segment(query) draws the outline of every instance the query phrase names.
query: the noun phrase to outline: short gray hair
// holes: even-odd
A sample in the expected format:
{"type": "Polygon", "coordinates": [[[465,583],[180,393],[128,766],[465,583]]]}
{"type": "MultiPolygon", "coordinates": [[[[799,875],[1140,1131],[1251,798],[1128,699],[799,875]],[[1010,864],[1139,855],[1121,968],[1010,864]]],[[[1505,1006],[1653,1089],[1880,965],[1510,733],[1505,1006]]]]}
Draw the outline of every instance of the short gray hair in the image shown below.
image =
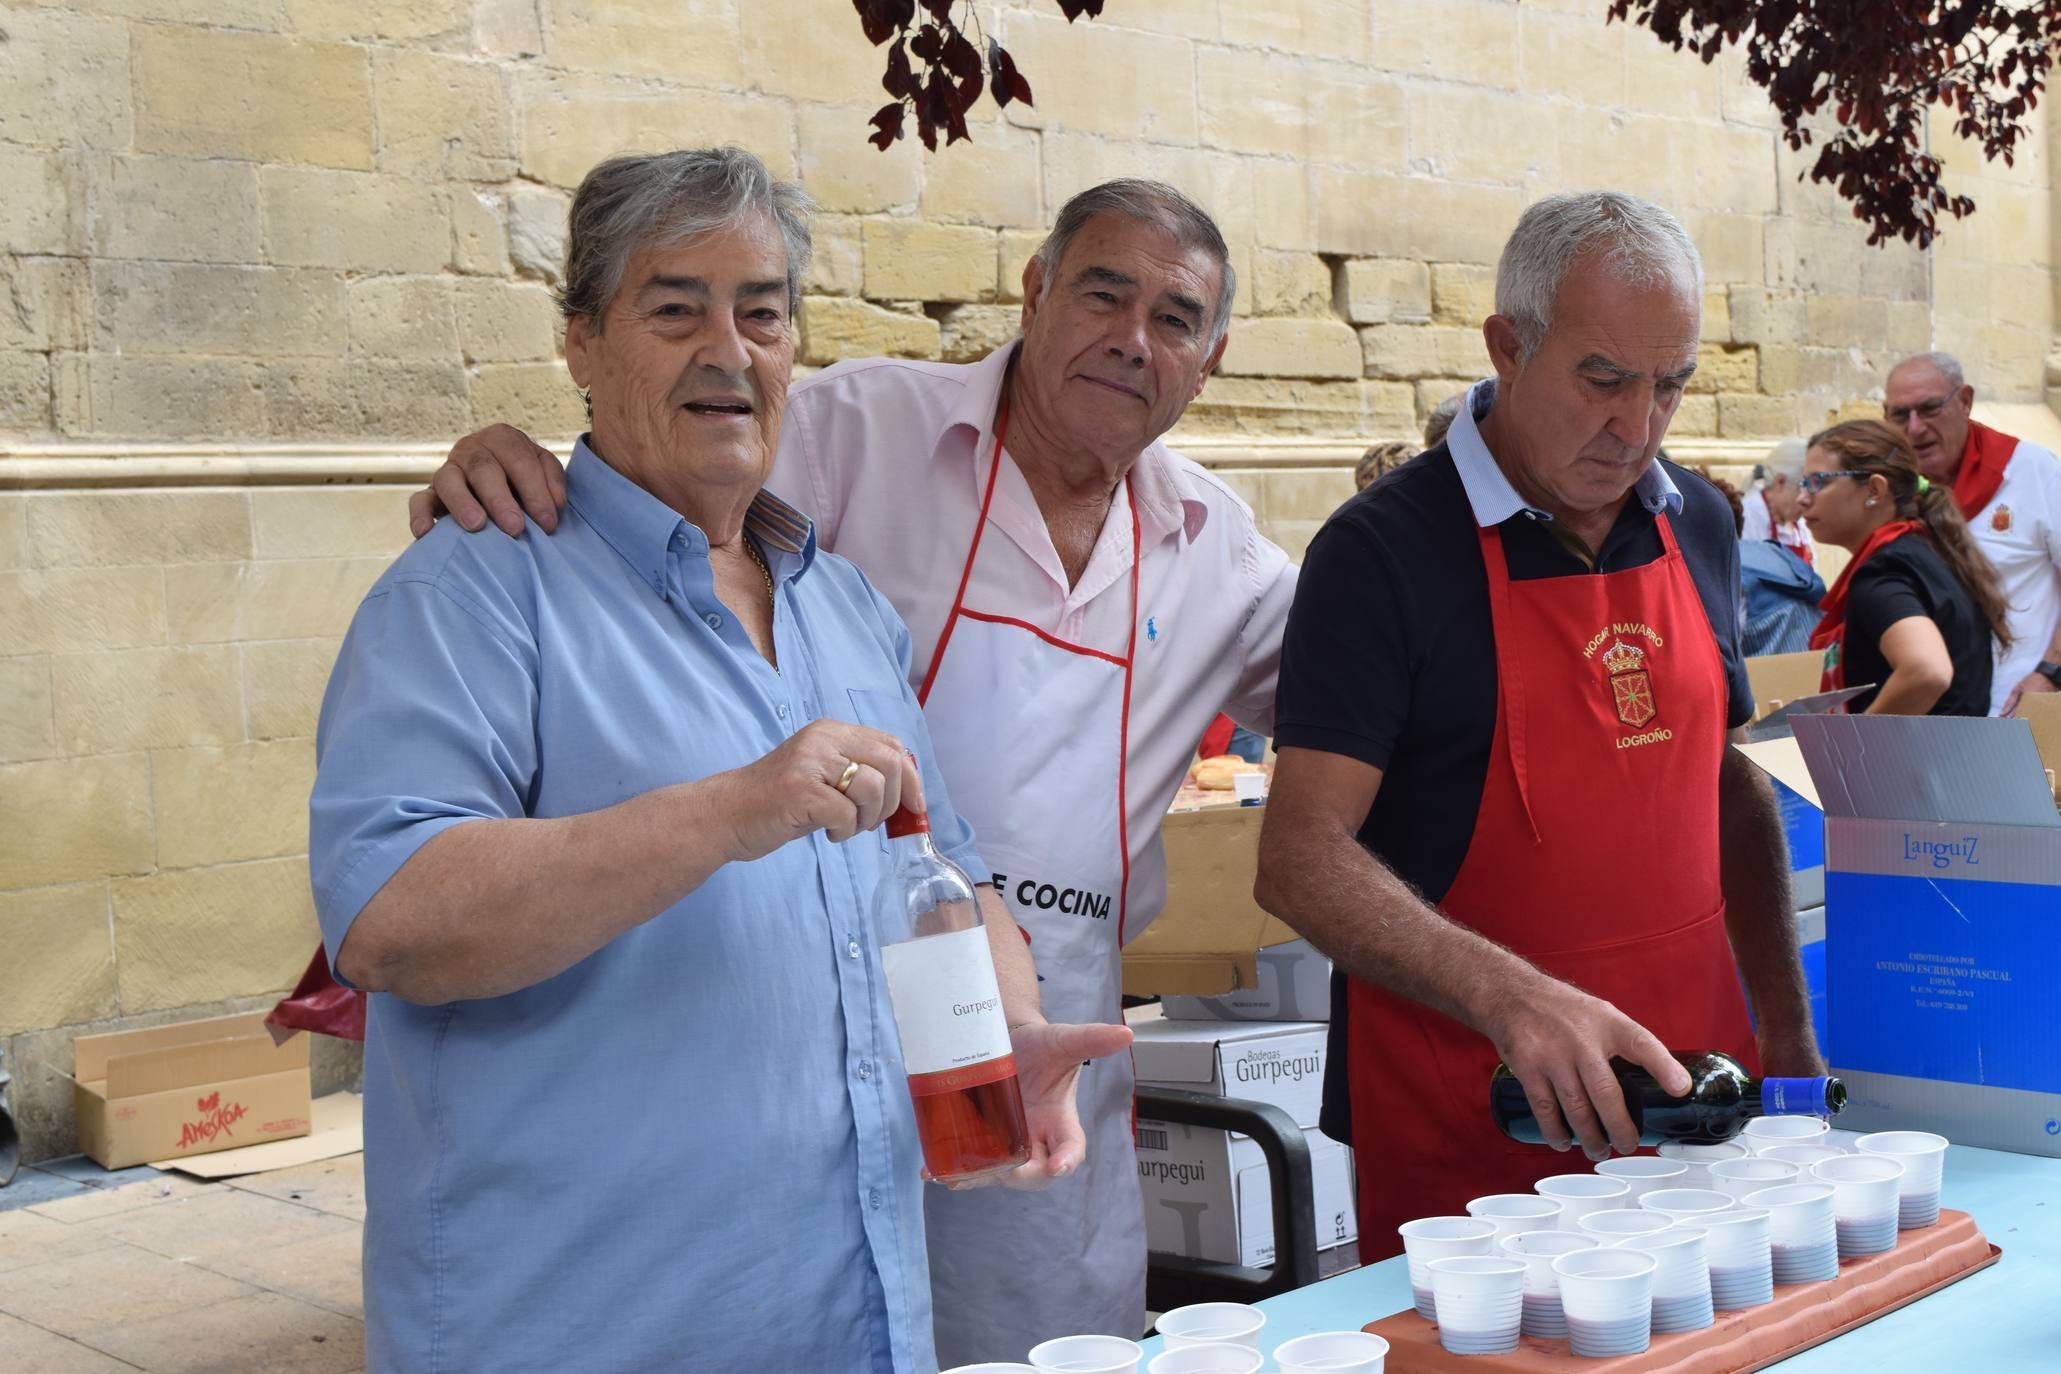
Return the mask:
{"type": "Polygon", "coordinates": [[[1800,477],[1804,468],[1809,446],[1807,440],[1792,436],[1779,441],[1770,448],[1760,465],[1769,478],[1777,476],[1800,477]]]}
{"type": "Polygon", "coordinates": [[[1965,371],[1956,357],[1943,351],[1932,351],[1914,355],[1904,359],[1891,369],[1892,373],[1912,363],[1925,363],[1937,370],[1948,384],[1950,389],[1957,392],[1966,385],[1965,371]]]}
{"type": "Polygon", "coordinates": [[[1449,395],[1436,404],[1428,414],[1424,426],[1424,440],[1427,448],[1434,448],[1445,439],[1449,430],[1467,399],[1468,393],[1463,391],[1449,395]]]}
{"type": "Polygon", "coordinates": [[[1121,178],[1098,184],[1071,197],[1062,208],[1049,234],[1035,253],[1048,291],[1071,240],[1095,217],[1108,213],[1155,225],[1171,233],[1180,247],[1204,249],[1217,263],[1221,277],[1219,297],[1210,323],[1208,345],[1213,350],[1228,332],[1237,279],[1226,241],[1214,220],[1181,191],[1165,183],[1139,178],[1121,178]]]}
{"type": "Polygon", "coordinates": [[[1705,281],[1699,252],[1680,222],[1662,207],[1626,193],[1589,191],[1549,196],[1526,209],[1505,246],[1498,265],[1495,294],[1495,312],[1512,320],[1519,337],[1521,361],[1529,361],[1547,334],[1561,284],[1579,261],[1596,254],[1616,279],[1631,285],[1663,285],[1675,279],[1684,265],[1690,269],[1699,306],[1705,281]]]}
{"type": "Polygon", "coordinates": [[[813,254],[809,223],[814,203],[797,185],[776,181],[761,159],[747,150],[729,146],[614,157],[594,167],[583,179],[573,199],[568,218],[567,260],[558,302],[564,317],[587,316],[600,328],[634,252],[646,245],[670,247],[762,214],[772,220],[785,242],[789,311],[799,304],[801,285],[813,254]]]}

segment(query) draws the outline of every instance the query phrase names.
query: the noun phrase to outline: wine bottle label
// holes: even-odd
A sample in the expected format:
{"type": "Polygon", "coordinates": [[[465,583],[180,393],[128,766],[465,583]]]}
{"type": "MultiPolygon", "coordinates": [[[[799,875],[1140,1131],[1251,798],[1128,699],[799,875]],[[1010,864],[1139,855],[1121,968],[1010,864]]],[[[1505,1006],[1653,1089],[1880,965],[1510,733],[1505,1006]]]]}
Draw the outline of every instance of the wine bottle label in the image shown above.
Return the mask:
{"type": "Polygon", "coordinates": [[[912,1076],[963,1068],[1010,1055],[1011,1045],[985,928],[977,927],[888,945],[882,949],[882,960],[907,1072],[912,1076]]]}
{"type": "Polygon", "coordinates": [[[1827,1115],[1827,1086],[1831,1080],[1827,1077],[1793,1078],[1770,1078],[1761,1079],[1761,1106],[1764,1115],[1827,1115]]]}

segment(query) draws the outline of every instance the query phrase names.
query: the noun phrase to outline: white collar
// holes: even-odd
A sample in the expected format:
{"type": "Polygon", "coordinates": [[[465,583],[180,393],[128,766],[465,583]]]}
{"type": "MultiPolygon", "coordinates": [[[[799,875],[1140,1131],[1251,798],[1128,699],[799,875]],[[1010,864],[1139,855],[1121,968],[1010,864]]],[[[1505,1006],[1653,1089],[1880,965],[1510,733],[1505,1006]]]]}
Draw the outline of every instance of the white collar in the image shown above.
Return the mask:
{"type": "MultiPolygon", "coordinates": [[[[1497,526],[1521,512],[1541,520],[1552,520],[1550,513],[1527,504],[1505,475],[1480,434],[1478,421],[1488,414],[1495,400],[1496,379],[1488,378],[1475,383],[1452,424],[1446,440],[1479,527],[1497,526]]],[[[1650,514],[1679,513],[1682,508],[1682,494],[1657,460],[1642,473],[1632,490],[1650,514]]]]}

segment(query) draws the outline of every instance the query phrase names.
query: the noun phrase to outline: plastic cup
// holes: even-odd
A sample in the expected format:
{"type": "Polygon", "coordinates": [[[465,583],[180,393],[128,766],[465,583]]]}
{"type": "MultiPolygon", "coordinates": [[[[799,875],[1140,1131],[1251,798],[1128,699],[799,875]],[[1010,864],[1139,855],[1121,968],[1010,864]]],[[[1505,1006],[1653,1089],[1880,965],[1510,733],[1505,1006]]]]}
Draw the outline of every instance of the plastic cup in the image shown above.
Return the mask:
{"type": "Polygon", "coordinates": [[[1625,1180],[1589,1173],[1559,1175],[1538,1180],[1534,1186],[1536,1193],[1561,1203],[1558,1230],[1577,1231],[1580,1218],[1599,1211],[1618,1209],[1628,1205],[1630,1189],[1625,1180]]]}
{"type": "Polygon", "coordinates": [[[1841,1157],[1847,1152],[1822,1145],[1791,1145],[1772,1148],[1755,1157],[1796,1164],[1800,1171],[1799,1178],[1807,1178],[1812,1167],[1822,1161],[1841,1157]]]}
{"type": "Polygon", "coordinates": [[[1293,1339],[1275,1348],[1273,1356],[1280,1374],[1383,1374],[1389,1343],[1385,1338],[1363,1331],[1314,1333],[1293,1339]]]}
{"type": "Polygon", "coordinates": [[[1822,1145],[1830,1129],[1827,1120],[1816,1116],[1786,1115],[1754,1118],[1748,1122],[1740,1139],[1755,1155],[1771,1148],[1800,1145],[1822,1145]]]}
{"type": "Polygon", "coordinates": [[[976,1364],[959,1366],[941,1372],[943,1374],[1039,1374],[1035,1366],[1017,1362],[984,1362],[976,1364]]]}
{"type": "Polygon", "coordinates": [[[1634,1237],[1663,1231],[1675,1224],[1673,1217],[1641,1207],[1599,1212],[1580,1219],[1579,1231],[1605,1246],[1619,1245],[1634,1237]]]}
{"type": "Polygon", "coordinates": [[[1514,1258],[1491,1256],[1460,1256],[1434,1261],[1431,1266],[1440,1339],[1445,1349],[1456,1355],[1506,1353],[1516,1348],[1521,1322],[1524,1262],[1514,1258]]]}
{"type": "Polygon", "coordinates": [[[1627,1207],[1636,1207],[1640,1198],[1646,1193],[1660,1188],[1698,1186],[1685,1181],[1690,1166],[1684,1161],[1653,1156],[1625,1156],[1607,1159],[1596,1164],[1594,1170],[1597,1174],[1624,1181],[1630,1189],[1626,1203],[1627,1207]]]}
{"type": "Polygon", "coordinates": [[[1856,1258],[1884,1252],[1896,1246],[1900,1185],[1905,1172],[1903,1164],[1893,1157],[1855,1154],[1819,1162],[1813,1168],[1812,1177],[1833,1187],[1833,1208],[1839,1257],[1856,1258]]]}
{"type": "Polygon", "coordinates": [[[1658,1266],[1655,1256],[1619,1247],[1600,1247],[1563,1254],[1554,1261],[1572,1354],[1585,1357],[1607,1357],[1643,1352],[1650,1342],[1652,1306],[1652,1278],[1658,1266]]]}
{"type": "MultiPolygon", "coordinates": [[[[1560,1298],[1559,1281],[1551,1266],[1560,1255],[1597,1246],[1595,1237],[1556,1230],[1522,1233],[1501,1238],[1498,1245],[1503,1254],[1523,1262],[1521,1334],[1546,1339],[1565,1339],[1567,1329],[1560,1298]]],[[[1597,1214],[1601,1216],[1634,1215],[1626,1211],[1597,1214]]]]}
{"type": "Polygon", "coordinates": [[[1260,1347],[1260,1333],[1267,1320],[1266,1314],[1256,1307],[1231,1302],[1212,1302],[1179,1307],[1162,1314],[1155,1325],[1167,1350],[1194,1345],[1218,1343],[1238,1345],[1257,1351],[1260,1347]]]}
{"type": "Polygon", "coordinates": [[[1732,1209],[1739,1201],[1729,1194],[1710,1189],[1656,1189],[1641,1199],[1640,1207],[1668,1216],[1672,1221],[1693,1223],[1701,1215],[1732,1209]]]}
{"type": "Polygon", "coordinates": [[[1803,1171],[1798,1165],[1785,1161],[1756,1156],[1744,1159],[1713,1162],[1709,1167],[1711,1189],[1738,1199],[1751,1192],[1797,1181],[1803,1171]]]}
{"type": "Polygon", "coordinates": [[[1716,1160],[1742,1158],[1752,1153],[1746,1146],[1735,1141],[1700,1144],[1664,1142],[1655,1149],[1658,1158],[1686,1164],[1687,1172],[1677,1186],[1689,1188],[1707,1188],[1709,1184],[1708,1165],[1716,1160]]]}
{"type": "Polygon", "coordinates": [[[1153,1357],[1147,1367],[1147,1374],[1258,1374],[1263,1362],[1262,1354],[1255,1348],[1229,1343],[1203,1343],[1170,1348],[1153,1357]]]}
{"type": "Polygon", "coordinates": [[[1838,1276],[1838,1254],[1833,1208],[1833,1187],[1828,1184],[1814,1182],[1784,1185],[1750,1194],[1741,1202],[1744,1207],[1768,1211],[1772,1277],[1777,1285],[1827,1280],[1838,1276]]]}
{"type": "Polygon", "coordinates": [[[1657,1263],[1652,1279],[1652,1332],[1663,1333],[1695,1330],[1710,1326],[1713,1321],[1713,1300],[1706,1255],[1704,1230],[1691,1226],[1674,1226],[1663,1232],[1627,1238],[1620,1247],[1653,1255],[1657,1263]]]}
{"type": "Polygon", "coordinates": [[[1267,775],[1261,771],[1236,772],[1232,776],[1234,794],[1240,806],[1259,806],[1264,804],[1267,788],[1267,775]]]}
{"type": "Polygon", "coordinates": [[[1854,1147],[1859,1155],[1893,1158],[1903,1164],[1905,1171],[1899,1187],[1899,1229],[1912,1229],[1933,1225],[1938,1221],[1945,1152],[1949,1142],[1945,1137],[1933,1133],[1913,1131],[1892,1131],[1861,1136],[1854,1147]]]}
{"type": "Polygon", "coordinates": [[[1697,1217],[1695,1225],[1705,1232],[1705,1249],[1715,1310],[1739,1310],[1766,1303],[1772,1299],[1772,1272],[1768,1230],[1769,1215],[1765,1210],[1742,1208],[1697,1217]]]}
{"type": "Polygon", "coordinates": [[[1474,1199],[1465,1205],[1470,1216],[1491,1221],[1496,1226],[1496,1238],[1537,1230],[1555,1229],[1563,1207],[1557,1199],[1531,1194],[1495,1194],[1474,1199]]]}
{"type": "Polygon", "coordinates": [[[1436,1322],[1435,1300],[1429,1264],[1436,1259],[1465,1255],[1490,1256],[1496,1237],[1496,1228],[1492,1221],[1468,1217],[1441,1216],[1412,1220],[1397,1228],[1404,1243],[1415,1309],[1424,1320],[1436,1322]]]}
{"type": "Polygon", "coordinates": [[[1848,1131],[1835,1128],[1830,1128],[1821,1143],[1826,1147],[1850,1154],[1857,1151],[1859,1141],[1865,1137],[1866,1133],[1848,1131]]]}
{"type": "Polygon", "coordinates": [[[1028,1355],[1031,1366],[1042,1374],[1136,1374],[1142,1362],[1143,1350],[1137,1343],[1123,1338],[1105,1335],[1073,1335],[1046,1341],[1032,1348],[1028,1355]]]}

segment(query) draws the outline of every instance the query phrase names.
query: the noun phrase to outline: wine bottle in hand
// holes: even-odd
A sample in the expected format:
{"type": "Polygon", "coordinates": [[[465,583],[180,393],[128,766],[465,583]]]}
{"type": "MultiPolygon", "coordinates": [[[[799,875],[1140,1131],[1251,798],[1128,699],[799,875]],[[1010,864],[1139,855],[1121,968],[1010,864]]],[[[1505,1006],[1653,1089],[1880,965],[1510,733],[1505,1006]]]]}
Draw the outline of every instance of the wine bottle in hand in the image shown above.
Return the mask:
{"type": "MultiPolygon", "coordinates": [[[[1613,1059],[1611,1066],[1643,1145],[1652,1146],[1668,1141],[1702,1144],[1728,1141],[1742,1132],[1751,1118],[1768,1115],[1834,1116],[1846,1106],[1846,1090],[1838,1078],[1753,1078],[1736,1058],[1721,1052],[1675,1052],[1674,1056],[1690,1074],[1691,1088],[1684,1097],[1666,1093],[1647,1070],[1622,1059],[1613,1059]]],[[[1503,1135],[1522,1143],[1545,1143],[1523,1084],[1503,1065],[1497,1065],[1490,1082],[1490,1111],[1503,1135]]]]}

